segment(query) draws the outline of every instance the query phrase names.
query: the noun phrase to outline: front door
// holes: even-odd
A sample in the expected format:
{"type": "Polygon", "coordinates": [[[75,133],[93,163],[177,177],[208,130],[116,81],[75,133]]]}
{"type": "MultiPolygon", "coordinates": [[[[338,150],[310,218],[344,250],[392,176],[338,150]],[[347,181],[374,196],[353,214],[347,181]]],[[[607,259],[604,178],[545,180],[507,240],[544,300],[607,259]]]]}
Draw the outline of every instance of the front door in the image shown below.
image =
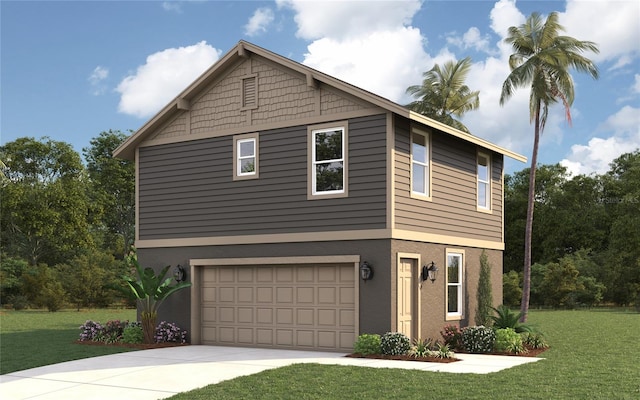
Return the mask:
{"type": "Polygon", "coordinates": [[[416,316],[415,296],[414,272],[416,269],[416,259],[401,258],[398,265],[397,282],[398,280],[397,299],[397,331],[404,334],[412,339],[417,337],[416,333],[417,327],[415,322],[416,316]]]}

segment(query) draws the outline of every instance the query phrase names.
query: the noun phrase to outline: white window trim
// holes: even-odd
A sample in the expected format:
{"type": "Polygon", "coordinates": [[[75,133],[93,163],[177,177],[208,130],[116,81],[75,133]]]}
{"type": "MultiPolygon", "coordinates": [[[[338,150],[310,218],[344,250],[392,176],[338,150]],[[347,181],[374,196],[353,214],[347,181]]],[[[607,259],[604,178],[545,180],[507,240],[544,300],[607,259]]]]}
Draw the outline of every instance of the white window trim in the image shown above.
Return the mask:
{"type": "Polygon", "coordinates": [[[492,162],[491,157],[489,154],[482,152],[478,152],[476,166],[477,169],[476,172],[477,185],[476,190],[476,205],[478,211],[491,213],[492,209],[492,204],[491,200],[492,196],[491,186],[492,162]],[[480,158],[482,157],[487,160],[487,176],[488,180],[482,180],[479,175],[480,158]],[[480,193],[480,187],[482,184],[486,184],[486,190],[485,194],[486,198],[486,206],[480,205],[479,197],[480,193]]]}
{"type": "Polygon", "coordinates": [[[431,181],[432,172],[431,165],[431,136],[428,132],[412,128],[410,135],[410,189],[411,197],[423,200],[431,201],[432,199],[431,192],[432,194],[431,181]],[[427,162],[425,163],[413,160],[413,139],[414,135],[420,135],[424,137],[425,142],[427,162]],[[417,192],[413,190],[414,184],[413,186],[414,180],[413,169],[414,163],[421,166],[425,167],[425,176],[426,182],[424,182],[426,193],[417,192]]]}
{"type": "Polygon", "coordinates": [[[307,197],[309,200],[320,199],[348,197],[348,121],[340,121],[338,122],[309,126],[308,131],[308,190],[307,197]],[[342,158],[331,160],[324,160],[320,163],[333,162],[343,162],[343,190],[336,190],[320,192],[316,192],[316,166],[319,162],[316,162],[315,137],[316,133],[326,132],[342,130],[342,158]]]}
{"type": "Polygon", "coordinates": [[[233,137],[233,158],[234,162],[233,169],[233,180],[240,180],[255,179],[259,178],[259,133],[249,133],[251,134],[237,135],[233,137]],[[240,144],[247,142],[254,142],[254,154],[252,158],[254,158],[254,172],[243,173],[241,170],[241,160],[250,157],[240,157],[240,144]]]}
{"type": "Polygon", "coordinates": [[[446,249],[445,262],[446,271],[445,278],[445,309],[446,321],[453,320],[460,320],[464,318],[464,312],[465,306],[464,302],[465,296],[464,297],[465,280],[465,270],[464,266],[465,258],[464,250],[454,249],[446,249]],[[459,282],[454,284],[449,283],[449,256],[460,256],[459,278],[459,282]],[[448,303],[449,286],[456,286],[459,288],[458,293],[458,311],[454,312],[449,312],[448,303]]]}

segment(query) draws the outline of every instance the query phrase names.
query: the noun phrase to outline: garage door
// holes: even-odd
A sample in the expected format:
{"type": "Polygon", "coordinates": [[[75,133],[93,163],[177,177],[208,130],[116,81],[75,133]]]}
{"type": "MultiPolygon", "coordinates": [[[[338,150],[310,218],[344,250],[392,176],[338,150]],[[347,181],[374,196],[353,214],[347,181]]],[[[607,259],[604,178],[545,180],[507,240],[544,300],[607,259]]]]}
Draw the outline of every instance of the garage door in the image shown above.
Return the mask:
{"type": "Polygon", "coordinates": [[[201,291],[202,308],[201,317],[201,336],[203,344],[305,349],[312,350],[330,350],[351,352],[355,338],[355,276],[353,264],[329,264],[305,265],[226,266],[204,267],[201,291]]]}

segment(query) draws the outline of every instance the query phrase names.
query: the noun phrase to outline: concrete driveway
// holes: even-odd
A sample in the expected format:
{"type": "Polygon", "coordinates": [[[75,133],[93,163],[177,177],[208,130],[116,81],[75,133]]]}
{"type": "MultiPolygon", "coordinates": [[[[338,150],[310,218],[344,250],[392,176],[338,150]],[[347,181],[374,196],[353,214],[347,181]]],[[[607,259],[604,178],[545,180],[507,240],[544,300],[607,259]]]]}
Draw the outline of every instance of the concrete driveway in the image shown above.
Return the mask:
{"type": "Polygon", "coordinates": [[[447,364],[437,363],[346,358],[344,353],[316,352],[193,345],[131,352],[73,361],[0,375],[0,396],[3,400],[14,399],[61,400],[76,399],[106,400],[121,399],[149,400],[167,398],[173,395],[238,377],[297,363],[312,363],[384,368],[397,368],[456,373],[473,373],[484,374],[539,360],[538,358],[522,357],[455,354],[461,361],[447,364]]]}

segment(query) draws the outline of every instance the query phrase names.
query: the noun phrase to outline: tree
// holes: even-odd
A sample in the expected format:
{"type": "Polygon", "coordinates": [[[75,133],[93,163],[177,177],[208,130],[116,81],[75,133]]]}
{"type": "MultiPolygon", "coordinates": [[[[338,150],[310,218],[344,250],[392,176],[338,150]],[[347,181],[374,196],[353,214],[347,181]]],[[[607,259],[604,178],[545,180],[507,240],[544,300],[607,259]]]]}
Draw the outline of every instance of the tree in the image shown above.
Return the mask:
{"type": "Polygon", "coordinates": [[[405,92],[419,98],[406,106],[416,112],[465,132],[469,133],[468,128],[454,117],[460,118],[467,112],[479,108],[479,91],[472,91],[464,83],[472,65],[471,58],[467,57],[457,62],[451,61],[446,62],[442,68],[437,64],[430,70],[423,73],[424,78],[421,85],[410,86],[405,92]]]}
{"type": "Polygon", "coordinates": [[[0,207],[2,235],[2,247],[9,255],[22,257],[34,265],[43,262],[51,265],[62,262],[76,255],[80,249],[90,246],[92,242],[86,217],[89,203],[87,197],[85,170],[78,155],[68,143],[54,141],[46,137],[39,140],[28,138],[19,138],[0,147],[0,158],[6,163],[5,178],[0,186],[0,207]]]}
{"type": "Polygon", "coordinates": [[[558,12],[552,12],[544,22],[537,12],[527,18],[526,22],[518,27],[510,27],[505,42],[512,45],[514,52],[509,59],[510,73],[503,84],[500,100],[502,106],[512,96],[516,88],[530,86],[530,100],[529,104],[530,122],[534,122],[534,139],[529,182],[528,204],[525,231],[523,279],[523,292],[521,304],[522,322],[526,321],[529,306],[532,232],[536,173],[539,140],[547,119],[549,106],[559,102],[563,105],[567,121],[571,123],[570,107],[574,100],[574,84],[570,73],[570,69],[588,73],[594,78],[598,78],[598,69],[592,61],[581,54],[586,51],[599,52],[596,43],[585,41],[580,41],[572,37],[559,35],[560,31],[564,31],[564,27],[558,23],[558,12]]]}
{"type": "Polygon", "coordinates": [[[488,257],[485,251],[483,249],[480,259],[480,270],[477,294],[477,307],[475,319],[476,325],[480,325],[489,326],[491,322],[490,316],[492,314],[493,300],[491,285],[491,265],[489,264],[488,257]]]}
{"type": "Polygon", "coordinates": [[[104,241],[108,243],[114,252],[122,256],[133,242],[134,238],[135,212],[135,167],[132,161],[111,157],[113,152],[128,136],[119,131],[108,130],[101,133],[90,141],[91,146],[82,150],[87,164],[92,199],[95,206],[94,212],[97,225],[106,235],[104,241]],[[114,246],[114,242],[119,244],[114,246]]]}

